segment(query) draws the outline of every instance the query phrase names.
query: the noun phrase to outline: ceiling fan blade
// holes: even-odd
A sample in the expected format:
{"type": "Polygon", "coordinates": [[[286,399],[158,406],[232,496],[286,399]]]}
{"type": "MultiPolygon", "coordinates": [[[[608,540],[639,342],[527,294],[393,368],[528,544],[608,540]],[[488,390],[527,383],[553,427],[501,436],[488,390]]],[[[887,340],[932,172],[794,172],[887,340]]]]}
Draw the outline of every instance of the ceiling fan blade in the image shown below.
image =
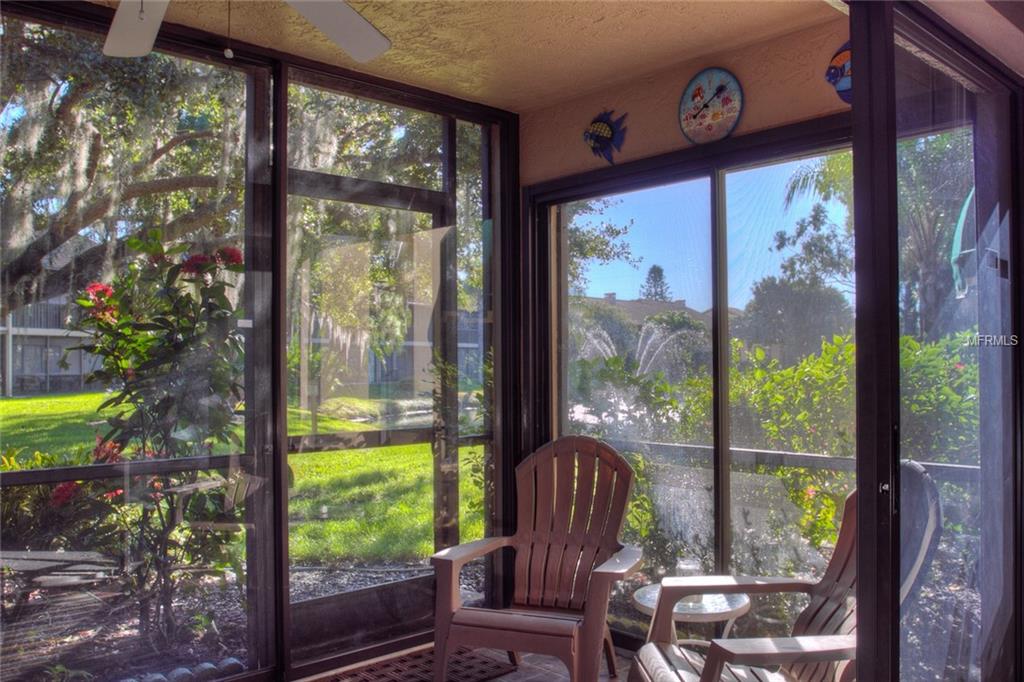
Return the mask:
{"type": "Polygon", "coordinates": [[[151,52],[169,2],[169,0],[120,0],[106,39],[103,49],[105,55],[113,57],[143,57],[151,52]]]}
{"type": "Polygon", "coordinates": [[[370,61],[387,51],[391,45],[391,41],[354,9],[342,0],[286,0],[286,2],[298,11],[310,22],[358,62],[362,63],[370,61]]]}

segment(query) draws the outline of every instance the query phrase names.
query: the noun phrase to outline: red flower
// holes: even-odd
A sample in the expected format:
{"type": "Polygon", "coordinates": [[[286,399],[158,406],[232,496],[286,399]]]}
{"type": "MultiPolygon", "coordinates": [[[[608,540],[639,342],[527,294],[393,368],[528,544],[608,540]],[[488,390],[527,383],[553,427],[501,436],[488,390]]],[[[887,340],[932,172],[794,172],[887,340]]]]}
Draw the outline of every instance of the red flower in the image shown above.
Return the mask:
{"type": "Polygon", "coordinates": [[[114,292],[112,287],[108,284],[97,282],[91,282],[86,288],[86,292],[90,300],[94,303],[98,303],[104,301],[112,296],[114,292]]]}
{"type": "Polygon", "coordinates": [[[123,489],[116,489],[105,493],[102,495],[106,500],[110,501],[123,494],[123,489]]]}
{"type": "Polygon", "coordinates": [[[159,254],[153,254],[148,257],[149,262],[153,265],[156,266],[167,262],[167,257],[163,253],[159,254]]]}
{"type": "Polygon", "coordinates": [[[960,362],[959,362],[955,364],[955,369],[959,370],[963,370],[965,368],[965,364],[960,362]]]}
{"type": "Polygon", "coordinates": [[[77,492],[80,486],[78,482],[73,481],[69,481],[57,485],[52,492],[51,497],[51,504],[54,506],[63,506],[71,500],[77,492]]]}
{"type": "Polygon", "coordinates": [[[215,255],[218,263],[222,265],[237,265],[243,263],[243,255],[241,250],[235,247],[228,246],[218,249],[215,255]]]}
{"type": "Polygon", "coordinates": [[[193,254],[186,259],[182,266],[182,271],[187,273],[194,274],[201,272],[208,265],[214,261],[209,256],[204,254],[193,254]]]}
{"type": "Polygon", "coordinates": [[[98,463],[116,463],[121,461],[122,446],[112,441],[104,441],[97,435],[93,455],[94,461],[98,463]]]}
{"type": "Polygon", "coordinates": [[[113,296],[114,291],[111,285],[98,282],[92,282],[86,287],[85,291],[89,299],[93,306],[89,311],[89,315],[94,318],[97,318],[109,323],[115,322],[117,309],[115,305],[111,304],[108,300],[113,296]]]}

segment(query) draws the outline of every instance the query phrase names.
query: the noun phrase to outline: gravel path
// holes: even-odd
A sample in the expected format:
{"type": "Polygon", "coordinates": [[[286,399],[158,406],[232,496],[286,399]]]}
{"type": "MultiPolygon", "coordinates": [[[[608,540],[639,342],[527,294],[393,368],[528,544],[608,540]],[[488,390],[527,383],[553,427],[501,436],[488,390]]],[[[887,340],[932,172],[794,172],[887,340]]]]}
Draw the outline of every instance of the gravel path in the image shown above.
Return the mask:
{"type": "MultiPolygon", "coordinates": [[[[433,569],[426,563],[406,564],[391,563],[366,566],[332,567],[292,567],[290,578],[290,600],[296,602],[361,589],[396,581],[432,575],[433,569]]],[[[465,599],[470,600],[477,598],[483,593],[484,579],[484,565],[477,563],[472,563],[464,568],[460,576],[460,583],[465,599]]]]}

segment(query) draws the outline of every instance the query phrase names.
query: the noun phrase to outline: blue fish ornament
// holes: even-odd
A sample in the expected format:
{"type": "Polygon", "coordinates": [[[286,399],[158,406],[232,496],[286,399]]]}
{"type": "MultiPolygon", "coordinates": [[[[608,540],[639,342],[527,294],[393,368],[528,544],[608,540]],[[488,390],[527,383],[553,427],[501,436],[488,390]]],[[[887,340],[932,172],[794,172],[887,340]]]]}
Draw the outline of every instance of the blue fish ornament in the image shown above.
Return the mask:
{"type": "Polygon", "coordinates": [[[613,119],[614,110],[606,110],[593,119],[583,134],[583,138],[595,156],[603,157],[609,164],[613,164],[613,153],[621,150],[627,128],[622,125],[627,115],[626,113],[617,119],[613,119]]]}
{"type": "Polygon", "coordinates": [[[852,75],[850,42],[848,41],[837,51],[830,61],[825,77],[828,82],[832,84],[840,98],[848,104],[852,104],[852,75]]]}

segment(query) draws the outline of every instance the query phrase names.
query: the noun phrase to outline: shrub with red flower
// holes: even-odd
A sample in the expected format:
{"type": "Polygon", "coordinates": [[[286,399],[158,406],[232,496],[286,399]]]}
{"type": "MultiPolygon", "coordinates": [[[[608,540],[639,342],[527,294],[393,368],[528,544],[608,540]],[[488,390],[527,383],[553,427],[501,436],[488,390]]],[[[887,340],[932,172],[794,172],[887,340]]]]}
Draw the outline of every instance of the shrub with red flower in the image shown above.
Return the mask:
{"type": "Polygon", "coordinates": [[[124,491],[121,487],[107,492],[102,494],[103,498],[108,501],[113,501],[119,496],[123,495],[124,491]]]}
{"type": "Polygon", "coordinates": [[[205,254],[193,254],[184,260],[181,268],[182,272],[189,274],[197,274],[202,272],[210,265],[215,262],[212,258],[205,254]]]}
{"type": "Polygon", "coordinates": [[[51,505],[58,507],[63,506],[69,502],[76,495],[81,485],[75,481],[68,481],[59,484],[53,490],[51,497],[51,505]]]}
{"type": "Polygon", "coordinates": [[[182,272],[189,274],[199,274],[208,270],[213,266],[234,269],[244,263],[244,257],[242,251],[234,246],[225,246],[216,250],[212,256],[204,253],[195,253],[186,257],[181,266],[182,272]]]}
{"type": "Polygon", "coordinates": [[[114,290],[112,286],[108,284],[97,282],[92,282],[85,289],[88,313],[92,317],[111,323],[116,322],[117,304],[112,300],[114,296],[114,290]]]}
{"type": "Polygon", "coordinates": [[[94,303],[99,303],[104,302],[111,297],[114,293],[112,286],[108,284],[97,282],[91,282],[86,288],[86,293],[89,299],[94,303]]]}
{"type": "Polygon", "coordinates": [[[93,458],[95,463],[116,463],[122,461],[122,446],[110,440],[104,441],[100,436],[96,436],[96,445],[93,451],[93,458]]]}
{"type": "MultiPolygon", "coordinates": [[[[238,316],[230,291],[235,285],[227,272],[241,272],[244,254],[238,249],[226,246],[205,254],[178,242],[165,243],[158,230],[150,230],[128,240],[128,246],[141,254],[124,269],[111,284],[92,283],[76,301],[83,311],[74,328],[89,335],[83,345],[68,350],[84,349],[100,361],[86,381],[110,387],[113,393],[102,405],[110,410],[106,430],[91,452],[95,464],[208,455],[219,444],[242,445],[235,408],[243,396],[240,381],[244,364],[244,339],[232,320],[238,316]]],[[[137,504],[137,512],[117,515],[134,561],[141,562],[133,577],[139,595],[157,595],[140,621],[140,628],[174,638],[177,627],[173,611],[174,594],[185,558],[197,564],[223,560],[224,540],[205,533],[178,533],[174,505],[182,499],[175,489],[207,475],[188,471],[174,478],[138,475],[121,488],[88,484],[88,496],[74,484],[59,486],[53,493],[53,505],[63,505],[77,494],[76,502],[113,506],[137,504]]],[[[217,502],[196,491],[187,500],[198,509],[217,502]]]]}
{"type": "Polygon", "coordinates": [[[241,250],[235,247],[228,246],[217,249],[215,256],[217,263],[226,266],[235,265],[239,265],[243,263],[243,255],[241,250]]]}

